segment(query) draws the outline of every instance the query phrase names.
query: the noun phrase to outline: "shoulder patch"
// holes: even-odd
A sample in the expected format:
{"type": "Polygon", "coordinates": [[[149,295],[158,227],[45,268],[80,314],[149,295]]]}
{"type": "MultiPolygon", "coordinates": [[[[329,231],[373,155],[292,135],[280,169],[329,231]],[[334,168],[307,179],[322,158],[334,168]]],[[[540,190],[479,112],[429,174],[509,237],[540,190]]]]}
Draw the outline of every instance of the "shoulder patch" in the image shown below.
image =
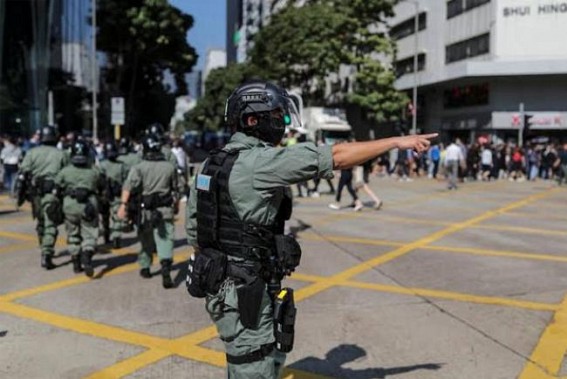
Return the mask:
{"type": "Polygon", "coordinates": [[[210,191],[210,186],[211,176],[200,174],[197,177],[197,186],[196,186],[198,190],[206,191],[210,191]]]}

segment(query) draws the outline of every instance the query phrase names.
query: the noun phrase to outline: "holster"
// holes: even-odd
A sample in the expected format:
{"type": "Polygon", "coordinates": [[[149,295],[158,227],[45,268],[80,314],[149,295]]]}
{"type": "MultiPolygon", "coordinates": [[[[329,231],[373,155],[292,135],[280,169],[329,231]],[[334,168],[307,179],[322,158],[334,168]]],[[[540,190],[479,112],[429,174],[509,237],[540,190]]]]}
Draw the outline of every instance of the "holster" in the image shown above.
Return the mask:
{"type": "Polygon", "coordinates": [[[36,179],[35,185],[36,185],[39,196],[43,197],[47,194],[52,193],[55,189],[55,183],[53,180],[44,178],[45,177],[41,177],[36,179]]]}
{"type": "Polygon", "coordinates": [[[97,216],[97,211],[95,206],[93,205],[91,201],[87,201],[84,208],[83,219],[87,222],[91,222],[95,221],[98,215],[97,216]]]}
{"type": "Polygon", "coordinates": [[[301,255],[302,254],[300,245],[297,242],[293,237],[286,235],[281,234],[274,236],[275,248],[278,262],[281,267],[281,269],[285,275],[290,275],[300,263],[301,255]]]}
{"type": "Polygon", "coordinates": [[[294,339],[294,328],[296,316],[296,310],[294,302],[293,289],[289,288],[283,288],[274,300],[274,326],[275,346],[277,350],[285,353],[289,352],[293,349],[294,339]]]}
{"type": "Polygon", "coordinates": [[[238,287],[237,286],[238,305],[238,309],[240,313],[240,321],[244,327],[253,329],[257,328],[261,304],[265,289],[265,283],[261,278],[256,276],[254,280],[250,283],[246,283],[238,287]]]}
{"type": "Polygon", "coordinates": [[[163,216],[161,212],[156,209],[155,209],[151,211],[150,221],[152,226],[155,228],[159,227],[163,220],[163,216]]]}
{"type": "Polygon", "coordinates": [[[61,203],[59,199],[55,199],[49,203],[46,207],[46,214],[49,219],[55,224],[57,225],[61,225],[64,221],[64,216],[61,203]]]}

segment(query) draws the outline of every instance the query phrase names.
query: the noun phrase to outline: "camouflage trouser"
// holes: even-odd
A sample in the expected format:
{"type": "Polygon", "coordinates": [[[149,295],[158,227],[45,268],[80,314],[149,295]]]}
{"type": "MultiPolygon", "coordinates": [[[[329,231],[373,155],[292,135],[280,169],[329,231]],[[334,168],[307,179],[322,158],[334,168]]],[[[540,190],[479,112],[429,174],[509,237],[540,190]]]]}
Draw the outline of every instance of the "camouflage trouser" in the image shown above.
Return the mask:
{"type": "Polygon", "coordinates": [[[57,225],[47,216],[46,211],[47,208],[50,203],[57,200],[53,194],[47,194],[43,196],[34,196],[32,200],[32,207],[34,214],[34,216],[37,220],[36,230],[41,251],[43,255],[53,255],[58,233],[57,225]]]}
{"type": "Polygon", "coordinates": [[[143,222],[138,228],[138,234],[141,245],[141,250],[139,254],[138,262],[141,268],[149,268],[152,263],[152,258],[153,252],[157,251],[157,254],[160,261],[173,258],[174,238],[174,225],[172,220],[162,219],[158,226],[153,226],[149,220],[143,222]]]}
{"type": "Polygon", "coordinates": [[[67,234],[68,251],[72,256],[79,254],[81,250],[88,251],[94,251],[96,247],[96,243],[98,236],[98,216],[92,221],[86,221],[84,218],[84,204],[78,204],[72,200],[65,202],[64,210],[65,216],[65,223],[67,234]]]}
{"type": "MultiPolygon", "coordinates": [[[[227,280],[216,295],[207,297],[207,311],[216,325],[219,335],[225,346],[226,353],[233,356],[242,356],[260,349],[261,345],[272,344],[275,340],[274,336],[273,307],[267,291],[264,291],[261,303],[258,326],[254,329],[245,328],[240,321],[240,314],[238,310],[238,299],[236,286],[232,280],[227,280]]],[[[286,358],[286,354],[274,349],[271,353],[260,360],[251,363],[239,364],[227,363],[228,379],[276,379],[280,377],[286,358]]]]}

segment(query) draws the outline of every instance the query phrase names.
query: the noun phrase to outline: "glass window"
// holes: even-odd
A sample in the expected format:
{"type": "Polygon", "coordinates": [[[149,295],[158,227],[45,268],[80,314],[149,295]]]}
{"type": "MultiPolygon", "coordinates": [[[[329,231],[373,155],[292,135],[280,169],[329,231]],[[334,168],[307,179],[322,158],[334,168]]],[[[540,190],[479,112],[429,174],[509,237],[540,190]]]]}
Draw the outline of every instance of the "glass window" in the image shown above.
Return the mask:
{"type": "Polygon", "coordinates": [[[444,108],[449,109],[459,108],[473,106],[487,105],[489,102],[489,87],[488,83],[484,83],[480,84],[449,88],[444,91],[444,108]]]}
{"type": "MultiPolygon", "coordinates": [[[[398,40],[406,37],[415,33],[415,18],[413,17],[400,23],[394,26],[390,30],[390,35],[393,40],[398,40]]],[[[421,12],[418,17],[418,25],[419,31],[426,29],[427,20],[427,16],[425,12],[421,12]]]]}
{"type": "Polygon", "coordinates": [[[470,39],[452,44],[446,47],[446,64],[485,54],[489,52],[489,41],[490,37],[489,33],[480,36],[474,37],[470,39]]]}
{"type": "Polygon", "coordinates": [[[463,13],[485,4],[490,2],[490,0],[451,0],[447,2],[447,19],[453,18],[463,13]]]}
{"type": "MultiPolygon", "coordinates": [[[[396,77],[398,78],[406,74],[413,73],[414,71],[414,56],[396,62],[395,65],[396,77]]],[[[421,71],[425,69],[426,59],[426,55],[422,53],[418,55],[418,71],[421,71]]]]}

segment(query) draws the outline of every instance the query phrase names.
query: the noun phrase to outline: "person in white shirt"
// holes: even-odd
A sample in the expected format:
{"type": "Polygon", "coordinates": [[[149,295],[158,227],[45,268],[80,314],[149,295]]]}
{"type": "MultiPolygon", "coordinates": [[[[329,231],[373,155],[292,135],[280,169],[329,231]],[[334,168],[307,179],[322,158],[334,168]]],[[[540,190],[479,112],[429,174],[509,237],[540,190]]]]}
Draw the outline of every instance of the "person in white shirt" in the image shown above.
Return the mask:
{"type": "Polygon", "coordinates": [[[448,179],[448,190],[457,189],[457,180],[459,165],[462,162],[464,162],[464,156],[461,147],[454,141],[448,146],[446,150],[445,161],[445,168],[447,173],[448,179]]]}
{"type": "Polygon", "coordinates": [[[482,177],[482,180],[490,180],[493,164],[493,156],[492,152],[490,148],[486,146],[483,146],[481,154],[482,177]]]}
{"type": "Polygon", "coordinates": [[[22,159],[22,153],[21,149],[17,146],[15,138],[11,137],[4,140],[5,144],[0,153],[0,161],[2,162],[4,170],[3,181],[4,188],[9,191],[12,189],[12,185],[16,177],[18,171],[19,165],[22,159]]]}

